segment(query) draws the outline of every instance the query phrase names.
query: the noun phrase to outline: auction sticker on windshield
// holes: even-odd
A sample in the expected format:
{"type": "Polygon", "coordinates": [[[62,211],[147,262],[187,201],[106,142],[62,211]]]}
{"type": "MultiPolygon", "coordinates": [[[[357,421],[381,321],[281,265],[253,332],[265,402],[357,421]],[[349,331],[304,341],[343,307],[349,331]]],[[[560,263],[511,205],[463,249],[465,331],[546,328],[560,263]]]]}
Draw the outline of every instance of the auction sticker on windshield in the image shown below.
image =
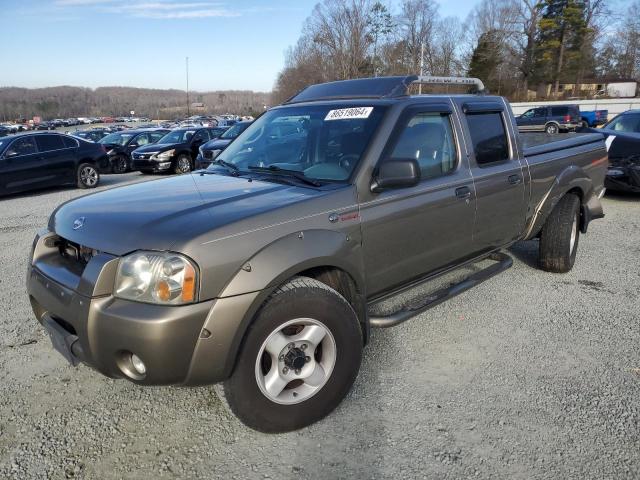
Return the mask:
{"type": "Polygon", "coordinates": [[[364,119],[368,118],[373,110],[373,107],[353,107],[355,108],[338,109],[329,111],[326,116],[324,120],[327,121],[331,120],[352,119],[364,119]]]}

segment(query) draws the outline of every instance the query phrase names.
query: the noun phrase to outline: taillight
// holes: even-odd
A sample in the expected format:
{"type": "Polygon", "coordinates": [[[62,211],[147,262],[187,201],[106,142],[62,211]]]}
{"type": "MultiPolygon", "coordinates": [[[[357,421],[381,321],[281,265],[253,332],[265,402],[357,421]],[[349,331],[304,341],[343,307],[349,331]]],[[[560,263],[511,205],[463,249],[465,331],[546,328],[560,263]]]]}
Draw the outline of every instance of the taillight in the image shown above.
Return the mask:
{"type": "Polygon", "coordinates": [[[567,115],[564,116],[564,122],[566,122],[566,123],[570,122],[571,118],[571,116],[567,114],[567,115]]]}

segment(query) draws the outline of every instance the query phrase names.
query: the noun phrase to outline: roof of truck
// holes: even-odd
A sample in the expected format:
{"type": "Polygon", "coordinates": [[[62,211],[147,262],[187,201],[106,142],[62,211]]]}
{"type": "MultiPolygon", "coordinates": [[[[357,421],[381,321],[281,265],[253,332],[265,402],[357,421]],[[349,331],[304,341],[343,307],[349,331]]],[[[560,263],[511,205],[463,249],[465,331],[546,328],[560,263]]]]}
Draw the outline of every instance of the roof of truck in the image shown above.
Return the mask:
{"type": "MultiPolygon", "coordinates": [[[[307,87],[288,100],[284,104],[304,103],[308,102],[351,99],[388,100],[396,100],[410,98],[409,89],[413,84],[470,86],[475,89],[476,94],[485,94],[484,85],[481,80],[475,78],[457,77],[439,77],[411,75],[409,76],[397,76],[366,78],[337,81],[312,85],[307,87]]],[[[459,95],[446,95],[446,97],[457,96],[459,95]]]]}

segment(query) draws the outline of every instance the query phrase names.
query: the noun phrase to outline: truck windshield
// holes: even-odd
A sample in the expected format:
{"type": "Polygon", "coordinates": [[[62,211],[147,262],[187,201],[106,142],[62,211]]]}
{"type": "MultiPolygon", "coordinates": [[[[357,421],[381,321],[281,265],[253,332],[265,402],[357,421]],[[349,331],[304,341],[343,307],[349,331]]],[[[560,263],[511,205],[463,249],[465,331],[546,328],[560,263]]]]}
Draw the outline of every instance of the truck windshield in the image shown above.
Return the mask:
{"type": "MultiPolygon", "coordinates": [[[[359,106],[334,104],[278,108],[267,112],[257,120],[222,152],[218,158],[221,163],[233,164],[241,170],[255,170],[260,167],[273,171],[292,171],[299,172],[309,179],[333,181],[344,181],[348,179],[360,160],[386,109],[384,106],[359,106]]],[[[211,169],[220,168],[212,164],[211,169]]]]}

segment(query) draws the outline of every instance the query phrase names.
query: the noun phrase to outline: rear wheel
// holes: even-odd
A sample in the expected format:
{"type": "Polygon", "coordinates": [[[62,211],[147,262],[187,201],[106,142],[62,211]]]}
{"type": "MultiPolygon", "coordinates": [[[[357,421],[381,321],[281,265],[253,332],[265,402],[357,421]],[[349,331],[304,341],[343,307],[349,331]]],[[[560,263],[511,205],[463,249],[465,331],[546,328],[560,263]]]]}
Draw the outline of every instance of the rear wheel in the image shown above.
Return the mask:
{"type": "Polygon", "coordinates": [[[175,174],[182,174],[190,172],[192,168],[191,158],[186,154],[182,154],[178,156],[174,170],[175,174]]]}
{"type": "Polygon", "coordinates": [[[581,120],[581,127],[587,129],[585,128],[589,128],[589,126],[588,122],[583,120],[582,122],[581,120]]]}
{"type": "Polygon", "coordinates": [[[83,163],[78,166],[76,173],[77,186],[80,188],[85,189],[95,188],[98,184],[100,179],[100,175],[98,170],[94,165],[83,163]]]}
{"type": "Polygon", "coordinates": [[[264,304],[247,333],[233,374],[224,384],[224,396],[232,411],[248,426],[260,431],[272,433],[289,431],[307,426],[321,419],[335,409],[349,391],[357,375],[361,361],[363,341],[357,317],[352,307],[337,291],[318,281],[304,277],[297,277],[277,289],[264,304]]]}
{"type": "Polygon", "coordinates": [[[580,200],[575,194],[566,194],[558,203],[546,221],[541,232],[539,250],[539,259],[541,268],[547,271],[559,273],[565,273],[571,270],[574,264],[578,247],[580,232],[579,226],[580,214],[580,200]]]}

